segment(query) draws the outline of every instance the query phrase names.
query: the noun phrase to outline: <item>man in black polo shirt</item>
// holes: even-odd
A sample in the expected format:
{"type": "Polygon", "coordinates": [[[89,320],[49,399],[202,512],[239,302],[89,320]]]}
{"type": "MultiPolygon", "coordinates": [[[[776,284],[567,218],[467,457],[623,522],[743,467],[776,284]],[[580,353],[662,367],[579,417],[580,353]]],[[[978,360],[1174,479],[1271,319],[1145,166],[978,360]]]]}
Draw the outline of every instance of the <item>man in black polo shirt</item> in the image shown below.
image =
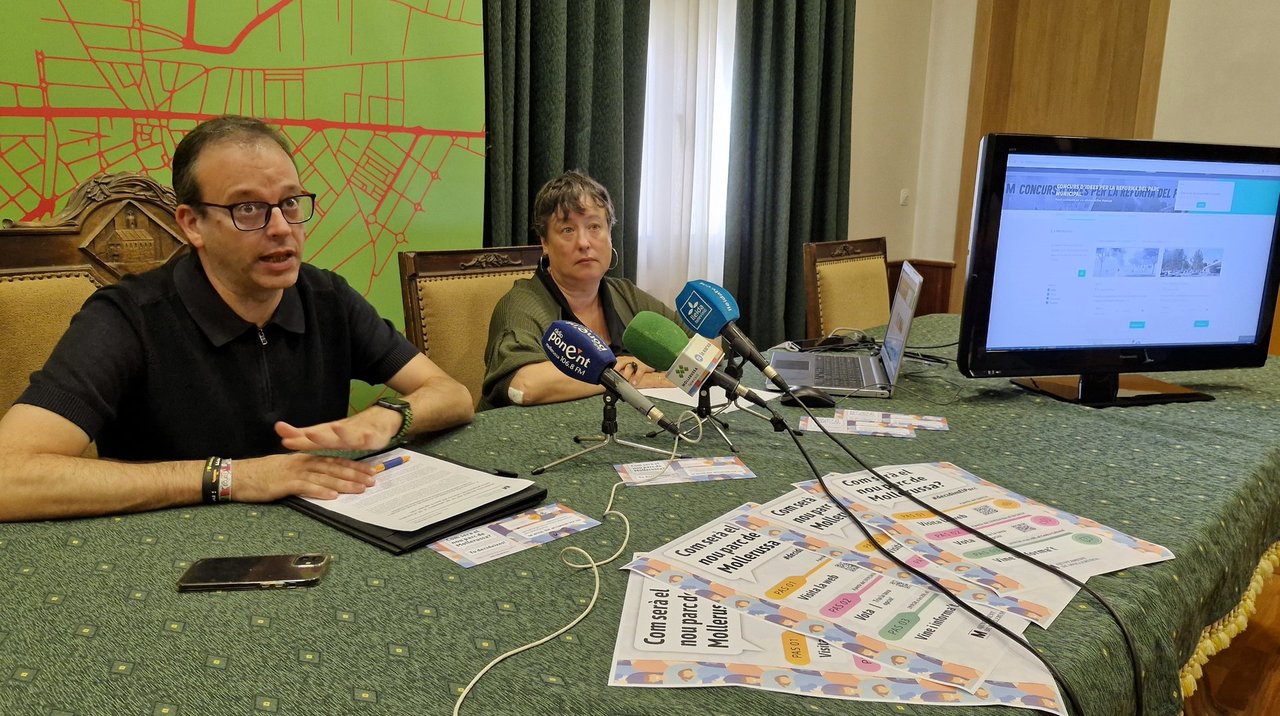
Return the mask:
{"type": "Polygon", "coordinates": [[[158,268],[97,291],[85,304],[43,368],[0,422],[0,521],[115,513],[229,499],[256,503],[295,494],[323,499],[362,491],[374,482],[373,469],[359,462],[293,452],[320,449],[373,449],[408,434],[445,428],[469,421],[474,413],[469,392],[418,351],[339,276],[303,263],[304,223],[312,217],[315,196],[304,189],[284,137],[260,121],[242,117],[220,117],[197,126],[179,143],[172,160],[178,222],[193,249],[158,268]],[[346,416],[351,379],[389,386],[402,395],[346,416]],[[81,458],[92,440],[101,459],[81,458]]]}

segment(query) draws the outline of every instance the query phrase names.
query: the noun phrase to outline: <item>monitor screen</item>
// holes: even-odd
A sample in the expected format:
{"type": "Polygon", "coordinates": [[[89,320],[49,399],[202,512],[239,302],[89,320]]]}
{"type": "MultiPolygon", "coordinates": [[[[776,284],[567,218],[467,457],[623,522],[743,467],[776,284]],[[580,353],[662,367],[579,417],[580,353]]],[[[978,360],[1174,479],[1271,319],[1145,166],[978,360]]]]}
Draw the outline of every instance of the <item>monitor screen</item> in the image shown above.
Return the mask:
{"type": "Polygon", "coordinates": [[[1128,374],[1262,365],[1265,360],[1280,278],[1280,235],[1276,218],[1280,207],[1280,149],[1149,141],[992,134],[983,139],[980,155],[958,359],[962,372],[972,377],[1020,377],[1074,375],[1060,380],[1021,380],[1019,384],[1060,398],[1095,405],[1127,404],[1210,399],[1202,393],[1128,374]]]}

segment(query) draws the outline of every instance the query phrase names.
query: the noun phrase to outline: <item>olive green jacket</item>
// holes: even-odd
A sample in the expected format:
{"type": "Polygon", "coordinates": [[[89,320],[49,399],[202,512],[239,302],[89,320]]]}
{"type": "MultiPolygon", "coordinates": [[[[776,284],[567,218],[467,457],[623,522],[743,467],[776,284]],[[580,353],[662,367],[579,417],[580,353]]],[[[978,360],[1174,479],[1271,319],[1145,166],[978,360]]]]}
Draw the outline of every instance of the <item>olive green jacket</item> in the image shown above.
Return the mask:
{"type": "MultiPolygon", "coordinates": [[[[481,410],[509,405],[508,388],[514,373],[525,365],[547,360],[541,344],[542,336],[551,323],[561,318],[561,307],[540,280],[535,278],[517,280],[510,291],[499,300],[492,314],[485,354],[486,371],[483,383],[483,396],[479,406],[481,410]]],[[[672,309],[625,279],[604,277],[604,285],[622,325],[627,325],[637,313],[646,310],[656,312],[679,324],[679,319],[672,309]]],[[[614,346],[621,344],[621,336],[612,336],[614,346]]]]}

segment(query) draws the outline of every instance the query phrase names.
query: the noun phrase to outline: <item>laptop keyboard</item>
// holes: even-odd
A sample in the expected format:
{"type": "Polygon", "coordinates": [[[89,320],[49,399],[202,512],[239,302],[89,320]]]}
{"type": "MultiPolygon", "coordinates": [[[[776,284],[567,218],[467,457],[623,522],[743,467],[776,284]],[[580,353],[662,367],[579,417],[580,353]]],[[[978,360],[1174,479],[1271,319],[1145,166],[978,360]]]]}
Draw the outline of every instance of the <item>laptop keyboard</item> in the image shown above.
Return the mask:
{"type": "Polygon", "coordinates": [[[862,360],[851,360],[850,356],[817,354],[814,361],[815,384],[822,386],[862,387],[867,384],[864,373],[862,360]]]}

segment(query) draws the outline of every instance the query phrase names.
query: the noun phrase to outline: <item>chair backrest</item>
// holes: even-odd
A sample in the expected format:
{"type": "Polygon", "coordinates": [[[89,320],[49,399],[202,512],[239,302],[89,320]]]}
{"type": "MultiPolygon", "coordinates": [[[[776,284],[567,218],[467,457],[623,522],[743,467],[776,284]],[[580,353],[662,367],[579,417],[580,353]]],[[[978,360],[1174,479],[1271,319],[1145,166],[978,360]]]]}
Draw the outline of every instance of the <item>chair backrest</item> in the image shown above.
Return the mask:
{"type": "Polygon", "coordinates": [[[803,248],[807,311],[807,338],[820,338],[839,328],[865,329],[887,324],[890,313],[889,290],[885,237],[869,239],[807,243],[803,248]]]}
{"type": "Polygon", "coordinates": [[[532,275],[542,254],[540,245],[500,248],[400,252],[399,261],[405,316],[405,335],[447,373],[465,385],[471,393],[475,405],[482,398],[482,384],[485,371],[484,355],[492,311],[498,300],[509,291],[515,280],[532,275]]]}
{"type": "Polygon", "coordinates": [[[144,175],[127,173],[95,175],[73,190],[63,211],[47,219],[35,221],[3,220],[0,239],[0,416],[26,388],[30,374],[41,367],[85,299],[97,288],[118,281],[121,276],[156,268],[186,244],[174,218],[175,201],[173,192],[144,175]]]}

